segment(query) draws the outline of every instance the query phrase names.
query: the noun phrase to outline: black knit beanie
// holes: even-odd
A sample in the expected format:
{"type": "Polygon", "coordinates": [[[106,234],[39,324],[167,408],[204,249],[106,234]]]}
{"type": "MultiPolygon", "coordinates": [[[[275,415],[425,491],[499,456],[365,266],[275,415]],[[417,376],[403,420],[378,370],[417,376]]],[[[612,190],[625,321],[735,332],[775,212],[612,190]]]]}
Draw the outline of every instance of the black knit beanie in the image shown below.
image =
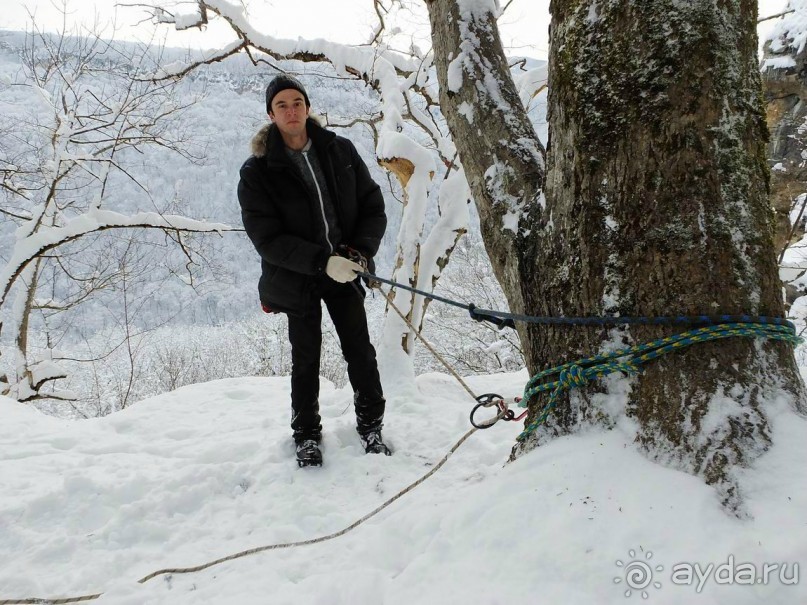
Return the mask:
{"type": "Polygon", "coordinates": [[[274,97],[280,92],[287,89],[294,89],[300,92],[303,96],[307,107],[310,107],[310,101],[305,89],[300,81],[292,76],[285,74],[279,74],[269,84],[266,89],[266,109],[267,113],[271,113],[271,103],[274,97]]]}

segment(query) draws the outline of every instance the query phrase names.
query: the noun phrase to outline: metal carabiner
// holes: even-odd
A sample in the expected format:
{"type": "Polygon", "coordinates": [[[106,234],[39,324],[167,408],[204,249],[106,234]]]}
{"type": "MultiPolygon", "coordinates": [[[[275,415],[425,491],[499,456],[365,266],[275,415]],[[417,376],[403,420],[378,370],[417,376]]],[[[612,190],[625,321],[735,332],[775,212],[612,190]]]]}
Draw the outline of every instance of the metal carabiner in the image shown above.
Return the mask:
{"type": "Polygon", "coordinates": [[[502,419],[510,420],[514,415],[512,411],[507,408],[502,396],[494,393],[488,393],[476,397],[478,404],[474,406],[470,414],[470,421],[473,426],[478,429],[486,429],[491,427],[497,422],[502,419]],[[478,422],[474,418],[476,411],[483,407],[491,407],[495,405],[500,411],[496,416],[490,419],[478,422]]]}

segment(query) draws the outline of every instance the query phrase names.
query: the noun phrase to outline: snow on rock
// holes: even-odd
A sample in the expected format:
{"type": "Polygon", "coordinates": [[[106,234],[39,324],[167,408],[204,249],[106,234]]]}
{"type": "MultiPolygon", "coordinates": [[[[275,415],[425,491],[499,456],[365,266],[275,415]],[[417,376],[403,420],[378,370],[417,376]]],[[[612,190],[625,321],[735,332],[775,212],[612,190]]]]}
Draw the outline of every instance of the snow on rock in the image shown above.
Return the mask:
{"type": "Polygon", "coordinates": [[[597,24],[600,20],[599,13],[599,8],[596,0],[590,4],[586,21],[589,26],[593,26],[597,24]]]}
{"type": "MultiPolygon", "coordinates": [[[[769,44],[771,52],[777,55],[797,55],[803,51],[807,42],[807,0],[790,0],[786,9],[794,12],[783,15],[770,30],[765,37],[769,44]]],[[[796,63],[780,63],[781,57],[771,57],[764,61],[762,66],[763,72],[767,67],[774,68],[791,67],[796,63]]]]}
{"type": "MultiPolygon", "coordinates": [[[[299,603],[358,604],[495,604],[562,603],[566,605],[625,603],[626,563],[652,553],[653,571],[662,588],[646,587],[654,604],[801,603],[807,601],[807,583],[787,585],[775,574],[766,582],[749,586],[706,579],[701,587],[671,583],[671,568],[682,563],[717,566],[727,562],[772,563],[807,564],[807,475],[798,471],[807,455],[807,421],[779,402],[768,403],[775,446],[740,476],[752,518],[739,520],[724,513],[714,491],[695,477],[654,464],[639,454],[624,424],[609,432],[594,430],[558,439],[506,465],[518,423],[502,423],[472,435],[433,477],[354,530],[329,542],[257,554],[192,574],[159,577],[140,585],[137,579],[160,568],[191,566],[252,547],[319,537],[350,525],[431,469],[468,428],[469,396],[448,376],[433,374],[418,377],[416,390],[404,396],[389,389],[385,433],[395,452],[391,458],[364,455],[355,434],[350,392],[322,384],[325,465],[319,469],[297,469],[288,425],[289,378],[239,378],[191,386],[148,400],[105,418],[72,422],[47,417],[26,406],[0,397],[0,462],[4,486],[0,496],[0,598],[69,596],[104,591],[100,604],[299,603]]],[[[511,397],[521,392],[527,374],[467,377],[472,389],[511,397]]]]}
{"type": "Polygon", "coordinates": [[[518,227],[521,216],[520,212],[513,211],[509,211],[503,215],[502,220],[502,228],[512,231],[514,234],[518,233],[518,227]]]}
{"type": "Polygon", "coordinates": [[[763,64],[763,69],[786,69],[791,68],[796,66],[796,62],[792,57],[788,56],[782,56],[780,57],[773,57],[765,60],[763,64]]]}

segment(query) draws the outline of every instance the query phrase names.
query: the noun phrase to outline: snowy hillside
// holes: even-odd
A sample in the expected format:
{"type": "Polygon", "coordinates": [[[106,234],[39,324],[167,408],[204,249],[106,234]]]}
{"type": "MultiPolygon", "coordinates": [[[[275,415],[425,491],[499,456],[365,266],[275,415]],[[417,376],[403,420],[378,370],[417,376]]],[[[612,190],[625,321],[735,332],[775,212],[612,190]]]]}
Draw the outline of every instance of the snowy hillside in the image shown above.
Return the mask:
{"type": "MultiPolygon", "coordinates": [[[[643,602],[642,590],[653,604],[796,605],[807,602],[807,584],[802,577],[807,566],[807,473],[807,421],[771,401],[775,447],[743,475],[748,517],[739,519],[725,515],[714,492],[697,478],[648,462],[627,438],[633,433],[625,417],[613,432],[594,431],[561,439],[505,465],[518,426],[514,422],[474,433],[431,478],[352,531],[323,543],[259,553],[190,574],[160,575],[141,585],[136,580],[162,568],[194,566],[250,548],[317,538],[348,527],[430,470],[468,429],[469,396],[447,376],[432,374],[418,377],[417,390],[395,391],[389,399],[386,434],[395,453],[391,458],[364,455],[354,432],[350,393],[323,383],[324,468],[297,469],[288,428],[288,378],[231,379],[191,386],[148,400],[108,417],[76,423],[52,418],[10,400],[0,400],[0,600],[104,594],[95,602],[109,604],[351,604],[549,604],[580,605],[643,602]],[[653,578],[647,585],[640,574],[647,563],[653,578]],[[778,565],[765,578],[763,565],[778,565]]],[[[470,377],[471,388],[511,396],[521,392],[525,373],[470,377]]]]}

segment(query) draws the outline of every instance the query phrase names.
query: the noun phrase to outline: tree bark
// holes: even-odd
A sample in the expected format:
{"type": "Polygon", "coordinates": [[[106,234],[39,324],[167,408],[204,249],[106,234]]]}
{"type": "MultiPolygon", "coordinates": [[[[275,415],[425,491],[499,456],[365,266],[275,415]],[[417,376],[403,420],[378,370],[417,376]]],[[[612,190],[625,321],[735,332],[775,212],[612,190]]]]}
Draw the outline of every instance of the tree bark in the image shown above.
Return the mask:
{"type": "MultiPolygon", "coordinates": [[[[508,78],[493,21],[460,14],[456,0],[436,0],[429,3],[442,105],[482,217],[483,235],[499,279],[514,310],[549,316],[648,316],[738,314],[782,316],[783,310],[774,252],[765,147],[766,130],[756,56],[756,3],[752,0],[676,2],[672,0],[553,0],[551,7],[549,109],[545,205],[538,199],[543,180],[542,163],[533,158],[526,169],[522,154],[507,152],[525,147],[521,104],[511,102],[504,113],[488,103],[489,92],[508,78]],[[524,201],[516,235],[508,235],[501,210],[513,196],[524,201]],[[452,64],[456,69],[456,49],[475,59],[465,62],[461,88],[452,91],[452,64]],[[491,186],[490,173],[510,175],[507,188],[491,186]],[[469,102],[484,119],[468,124],[469,102]]],[[[571,431],[586,421],[612,425],[624,413],[636,431],[636,441],[651,457],[697,475],[718,487],[724,504],[735,510],[741,502],[732,468],[748,464],[772,442],[765,408],[775,395],[784,394],[803,412],[803,386],[789,345],[748,339],[731,339],[694,346],[651,362],[641,375],[622,381],[607,380],[562,396],[548,423],[513,451],[517,456],[551,436],[571,431]],[[609,390],[622,403],[616,411],[600,393],[609,390]]],[[[522,326],[519,331],[530,372],[627,345],[642,343],[680,330],[658,327],[615,328],[522,326]]],[[[547,400],[540,396],[530,403],[529,423],[547,400]]]]}
{"type": "MultiPolygon", "coordinates": [[[[524,109],[511,77],[493,12],[481,10],[475,14],[466,4],[462,14],[457,0],[433,0],[428,2],[436,67],[440,86],[440,107],[446,118],[479,213],[484,242],[496,277],[506,293],[511,310],[518,313],[537,309],[541,301],[540,284],[536,281],[534,235],[543,228],[545,203],[543,192],[545,177],[545,152],[524,109]]],[[[533,327],[520,323],[517,328],[521,342],[531,342],[533,327]]],[[[528,358],[528,365],[533,368],[536,361],[528,358]]]]}

